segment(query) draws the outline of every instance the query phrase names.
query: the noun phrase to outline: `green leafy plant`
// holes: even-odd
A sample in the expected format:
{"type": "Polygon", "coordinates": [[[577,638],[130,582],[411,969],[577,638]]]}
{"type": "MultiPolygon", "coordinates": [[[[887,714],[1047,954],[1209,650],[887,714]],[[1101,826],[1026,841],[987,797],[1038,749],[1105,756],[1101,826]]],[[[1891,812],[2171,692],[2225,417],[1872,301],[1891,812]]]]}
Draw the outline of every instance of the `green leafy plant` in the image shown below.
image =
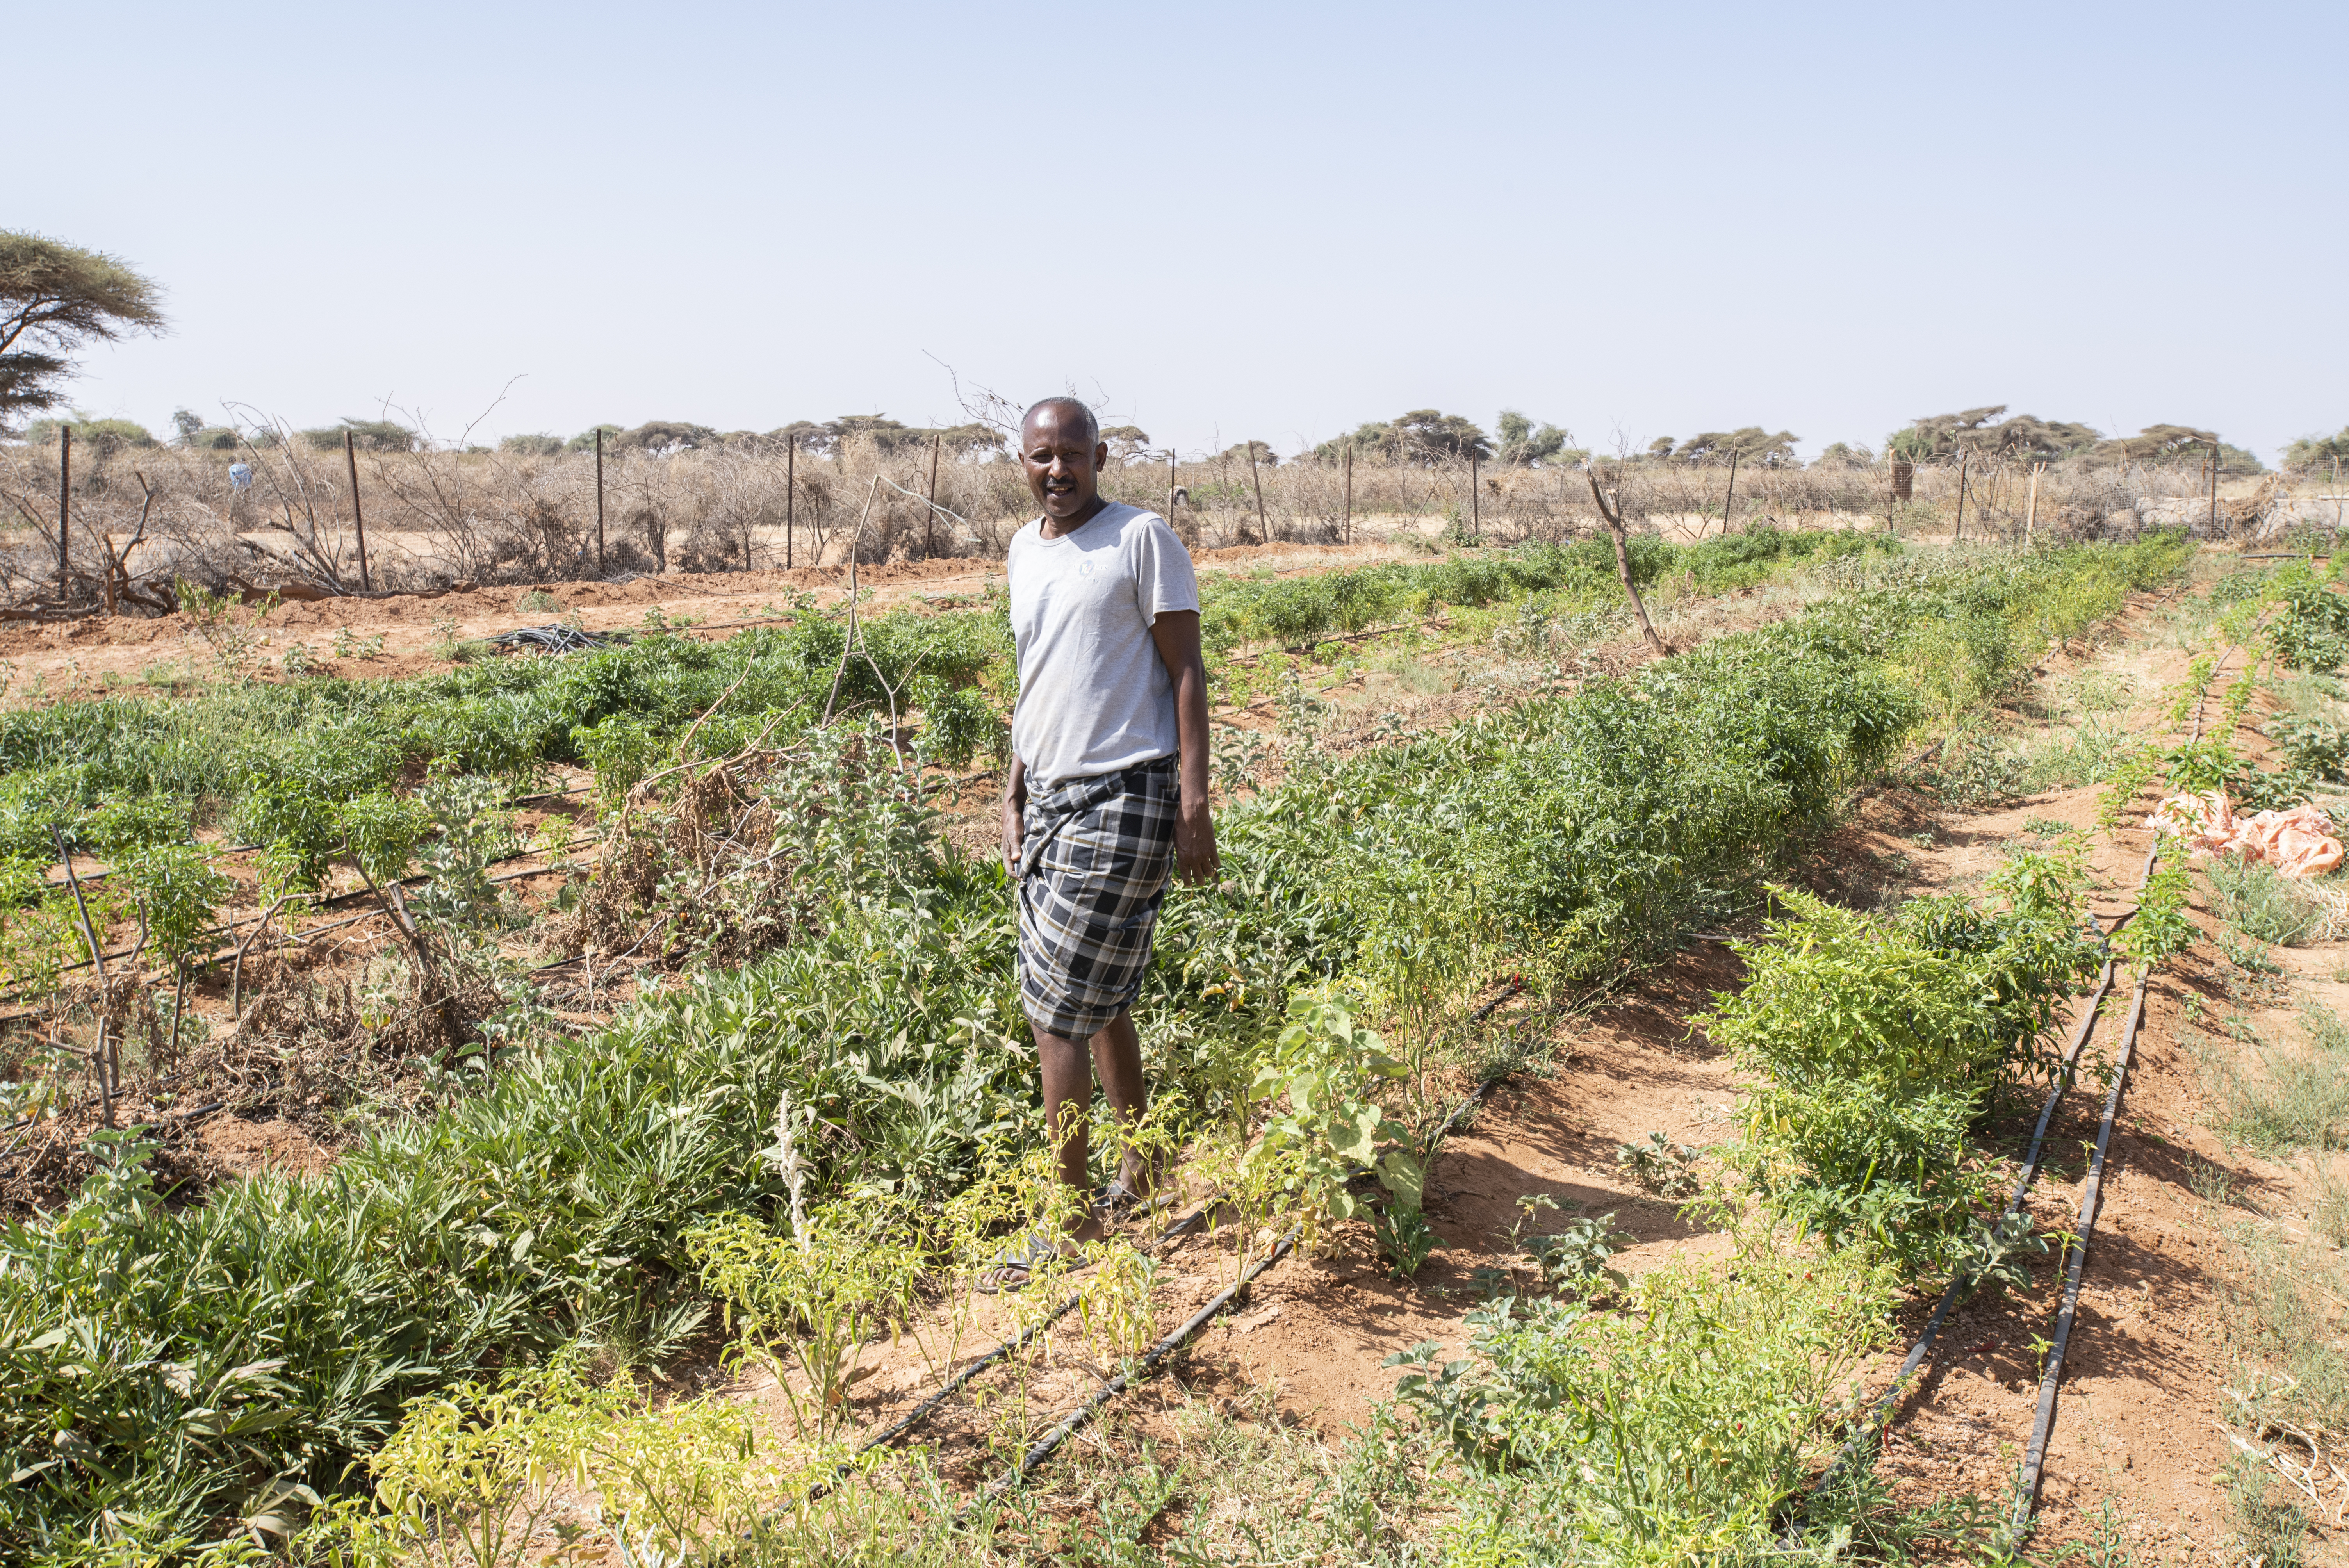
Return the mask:
{"type": "Polygon", "coordinates": [[[2140,892],[2135,916],[2112,937],[2112,945],[2146,972],[2157,969],[2189,945],[2198,933],[2188,913],[2192,883],[2187,869],[2174,861],[2157,869],[2140,892]]]}
{"type": "Polygon", "coordinates": [[[1248,1097],[1263,1111],[1254,1144],[1243,1161],[1244,1170],[1276,1170],[1304,1222],[1358,1217],[1371,1208],[1349,1185],[1356,1172],[1371,1170],[1390,1195],[1392,1211],[1416,1212],[1421,1203],[1422,1168],[1408,1148],[1408,1130],[1368,1096],[1372,1079],[1402,1077],[1403,1065],[1387,1055],[1378,1036],[1356,1024],[1350,1011],[1332,998],[1306,992],[1293,999],[1288,1018],[1248,1084],[1248,1097]]]}
{"type": "Polygon", "coordinates": [[[1634,1238],[1612,1229],[1615,1213],[1585,1217],[1571,1221],[1559,1232],[1530,1237],[1522,1243],[1524,1251],[1534,1259],[1548,1289],[1563,1295],[1585,1295],[1605,1287],[1619,1292],[1628,1289],[1628,1277],[1609,1264],[1615,1253],[1634,1238]]]}
{"type": "MultiPolygon", "coordinates": [[[[1994,1180],[1972,1157],[1967,1129],[1983,1109],[2002,1066],[2037,1068],[2042,1058],[2025,1047],[2049,1034],[2066,990],[2093,962],[2094,953],[2038,905],[2020,905],[2002,917],[1987,915],[1959,900],[1916,900],[1894,925],[1836,908],[1804,893],[1779,890],[1791,916],[1770,923],[1761,940],[1738,946],[1749,967],[1749,984],[1697,1022],[1761,1078],[1743,1105],[1745,1139],[1729,1156],[1778,1213],[1835,1239],[1869,1238],[1915,1273],[1947,1272],[1959,1264],[1973,1214],[1994,1191],[1994,1180]]],[[[2015,876],[2018,892],[2044,885],[2041,872],[2015,876]]]]}
{"type": "Polygon", "coordinates": [[[2268,646],[2280,664],[2292,669],[2324,672],[2337,670],[2349,656],[2349,601],[2314,579],[2302,579],[2284,591],[2282,606],[2266,632],[2268,646]]]}
{"type": "Polygon", "coordinates": [[[1645,1142],[1619,1144],[1615,1155],[1617,1166],[1631,1181],[1645,1190],[1668,1198],[1686,1197],[1699,1190],[1700,1182],[1692,1169],[1702,1151],[1684,1144],[1675,1145],[1668,1141],[1661,1131],[1651,1131],[1645,1142]]]}
{"type": "Polygon", "coordinates": [[[867,1348],[878,1337],[895,1338],[913,1312],[924,1261],[913,1225],[901,1204],[867,1197],[823,1205],[807,1215],[796,1234],[780,1234],[745,1215],[719,1219],[696,1227],[687,1240],[704,1284],[721,1300],[730,1327],[739,1326],[742,1352],[771,1362],[802,1437],[828,1438],[850,1419],[846,1401],[867,1348]]]}
{"type": "Polygon", "coordinates": [[[1837,1439],[1850,1395],[1845,1381],[1887,1333],[1881,1309],[1890,1297],[1885,1275],[1851,1252],[1813,1259],[1751,1252],[1727,1272],[1676,1264],[1646,1273],[1630,1286],[1630,1311],[1601,1312],[1579,1302],[1498,1300],[1471,1316],[1471,1354],[1445,1362],[1433,1341],[1388,1359],[1403,1369],[1395,1396],[1451,1453],[1464,1475],[1451,1531],[1456,1538],[1503,1540],[1531,1560],[1667,1563],[1775,1555],[1778,1509],[1808,1482],[1837,1439]]]}
{"type": "Polygon", "coordinates": [[[1441,1240],[1420,1209],[1393,1202],[1371,1212],[1372,1233],[1393,1275],[1400,1279],[1411,1279],[1441,1245],[1441,1240]]]}
{"type": "Polygon", "coordinates": [[[2263,727],[2267,736],[2275,742],[2288,770],[2303,773],[2319,781],[2349,783],[2349,730],[2332,718],[2308,715],[2283,715],[2268,720],[2263,727]]]}

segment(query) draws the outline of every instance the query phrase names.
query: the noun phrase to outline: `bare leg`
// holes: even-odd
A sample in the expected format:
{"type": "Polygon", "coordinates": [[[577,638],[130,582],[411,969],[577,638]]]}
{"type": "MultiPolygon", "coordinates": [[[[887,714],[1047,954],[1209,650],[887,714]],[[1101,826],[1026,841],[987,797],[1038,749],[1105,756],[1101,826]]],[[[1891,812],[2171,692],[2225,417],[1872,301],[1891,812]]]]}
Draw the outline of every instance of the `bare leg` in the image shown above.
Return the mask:
{"type": "MultiPolygon", "coordinates": [[[[1036,1030],[1048,1126],[1061,1133],[1058,1152],[1059,1179],[1080,1196],[1080,1219],[1070,1233],[1078,1242],[1099,1239],[1106,1231],[1091,1208],[1088,1175],[1090,1158],[1089,1126],[1092,1080],[1095,1069],[1120,1122],[1130,1126],[1144,1114],[1147,1093],[1142,1068],[1138,1035],[1128,1015],[1123,1012],[1087,1042],[1036,1030]]],[[[1137,1193],[1149,1191],[1149,1171],[1130,1148],[1123,1155],[1120,1178],[1137,1193]]]]}

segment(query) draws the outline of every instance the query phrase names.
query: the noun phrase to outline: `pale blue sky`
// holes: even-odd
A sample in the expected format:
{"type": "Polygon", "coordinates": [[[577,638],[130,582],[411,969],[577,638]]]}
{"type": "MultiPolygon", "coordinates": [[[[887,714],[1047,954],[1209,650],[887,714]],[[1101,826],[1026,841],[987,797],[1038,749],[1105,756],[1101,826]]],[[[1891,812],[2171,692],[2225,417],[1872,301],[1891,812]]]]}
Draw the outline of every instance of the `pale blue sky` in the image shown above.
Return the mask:
{"type": "Polygon", "coordinates": [[[874,410],[921,424],[959,418],[940,360],[1020,401],[1071,387],[1186,449],[1258,435],[1285,449],[1417,406],[1491,418],[1514,406],[1600,445],[1751,423],[1872,444],[1909,417],[1986,403],[2129,431],[2159,419],[2209,426],[2270,458],[2294,435],[2344,425],[2340,168],[2349,8],[2297,6],[1055,6],[156,5],[19,9],[11,18],[11,171],[0,221],[119,253],[167,284],[173,333],[90,354],[77,403],[160,428],[178,403],[213,416],[232,398],[305,425],[374,412],[387,395],[450,438],[520,375],[480,436],[674,418],[733,429],[874,410]]]}

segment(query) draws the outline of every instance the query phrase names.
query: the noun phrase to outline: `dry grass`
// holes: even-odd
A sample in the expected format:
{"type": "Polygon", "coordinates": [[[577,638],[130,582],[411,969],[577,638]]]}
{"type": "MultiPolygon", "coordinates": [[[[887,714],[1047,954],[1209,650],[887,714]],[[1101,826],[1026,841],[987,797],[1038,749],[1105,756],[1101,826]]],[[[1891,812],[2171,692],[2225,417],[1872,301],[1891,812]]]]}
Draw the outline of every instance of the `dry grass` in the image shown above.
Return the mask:
{"type": "MultiPolygon", "coordinates": [[[[1033,508],[1018,466],[986,454],[938,464],[936,514],[915,497],[930,490],[928,449],[884,449],[864,435],[828,453],[789,453],[777,437],[739,437],[687,451],[606,450],[599,564],[595,455],[585,450],[533,455],[475,449],[358,453],[371,586],[409,591],[469,583],[545,582],[669,571],[717,572],[883,561],[999,554],[1033,508]]],[[[288,429],[257,427],[240,450],[78,448],[73,467],[70,603],[103,603],[109,574],[123,609],[160,611],[175,577],[225,588],[300,584],[336,593],[362,585],[345,455],[311,447],[288,429]],[[254,470],[250,489],[233,490],[228,469],[240,460],[254,470]]],[[[1425,548],[1437,541],[1512,543],[1585,537],[1597,524],[1586,479],[1574,468],[1478,467],[1458,460],[1340,466],[1307,459],[1257,469],[1228,453],[1166,468],[1162,454],[1112,471],[1103,488],[1112,498],[1164,511],[1192,545],[1358,542],[1384,536],[1425,548]]],[[[1604,460],[1600,471],[1633,524],[1683,539],[1748,524],[1894,527],[1903,533],[1947,533],[1957,519],[1956,471],[1918,469],[1912,500],[1894,508],[1883,465],[1741,469],[1728,524],[1722,519],[1728,471],[1700,465],[1604,460]]],[[[2181,468],[2070,466],[2042,477],[2036,526],[2049,538],[2128,534],[2199,491],[2199,473],[2181,468]]],[[[57,602],[57,453],[47,446],[0,445],[0,514],[16,528],[0,542],[0,596],[57,602]]],[[[1967,537],[2018,538],[2027,511],[2027,472],[2019,464],[1974,469],[1966,479],[1967,537]]]]}

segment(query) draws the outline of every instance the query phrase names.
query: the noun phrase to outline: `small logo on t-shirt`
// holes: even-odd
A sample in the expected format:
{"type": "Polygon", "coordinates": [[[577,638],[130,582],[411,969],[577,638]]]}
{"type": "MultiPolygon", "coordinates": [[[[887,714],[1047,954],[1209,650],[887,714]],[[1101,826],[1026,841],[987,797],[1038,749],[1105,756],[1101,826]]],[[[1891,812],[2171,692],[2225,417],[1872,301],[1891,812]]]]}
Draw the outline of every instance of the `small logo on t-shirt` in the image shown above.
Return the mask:
{"type": "Polygon", "coordinates": [[[1094,569],[1094,562],[1088,557],[1081,561],[1078,566],[1078,573],[1080,576],[1088,578],[1093,574],[1094,569]]]}

